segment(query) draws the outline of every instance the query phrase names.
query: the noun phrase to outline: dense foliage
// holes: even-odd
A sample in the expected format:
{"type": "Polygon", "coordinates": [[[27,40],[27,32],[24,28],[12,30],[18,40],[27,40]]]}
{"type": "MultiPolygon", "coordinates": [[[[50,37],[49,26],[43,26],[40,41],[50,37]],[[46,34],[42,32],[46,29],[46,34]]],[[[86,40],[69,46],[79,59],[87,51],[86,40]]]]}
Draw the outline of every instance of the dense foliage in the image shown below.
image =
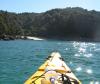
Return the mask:
{"type": "Polygon", "coordinates": [[[91,39],[95,40],[99,39],[100,35],[100,12],[94,11],[95,10],[89,11],[85,9],[76,7],[77,8],[72,8],[58,9],[54,9],[47,11],[43,13],[22,13],[16,14],[18,13],[13,13],[5,11],[0,10],[0,37],[5,36],[3,35],[17,36],[15,35],[24,36],[22,35],[29,36],[39,36],[49,38],[60,38],[77,39],[91,39]]]}

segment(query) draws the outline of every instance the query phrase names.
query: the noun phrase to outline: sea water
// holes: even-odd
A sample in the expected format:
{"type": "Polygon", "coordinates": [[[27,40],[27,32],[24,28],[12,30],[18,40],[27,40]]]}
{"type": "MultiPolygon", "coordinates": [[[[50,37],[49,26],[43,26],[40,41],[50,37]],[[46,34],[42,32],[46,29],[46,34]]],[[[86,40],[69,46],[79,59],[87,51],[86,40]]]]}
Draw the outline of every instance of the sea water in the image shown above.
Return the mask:
{"type": "Polygon", "coordinates": [[[100,43],[98,42],[85,42],[67,41],[63,41],[45,40],[40,41],[28,40],[15,40],[13,41],[0,41],[0,84],[23,84],[28,77],[30,77],[44,61],[50,54],[51,52],[56,51],[60,52],[66,63],[71,69],[73,72],[80,80],[83,84],[100,84],[100,43]]]}

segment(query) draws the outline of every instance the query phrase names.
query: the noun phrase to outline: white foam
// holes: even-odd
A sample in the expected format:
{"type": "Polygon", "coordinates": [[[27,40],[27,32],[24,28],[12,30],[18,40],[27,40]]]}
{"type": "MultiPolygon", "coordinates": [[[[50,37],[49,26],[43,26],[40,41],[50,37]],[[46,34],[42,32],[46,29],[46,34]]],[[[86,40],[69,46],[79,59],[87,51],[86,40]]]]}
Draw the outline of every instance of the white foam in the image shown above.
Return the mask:
{"type": "Polygon", "coordinates": [[[85,43],[81,43],[80,46],[86,48],[87,46],[87,44],[85,43]]]}
{"type": "Polygon", "coordinates": [[[76,54],[73,56],[79,57],[80,55],[81,54],[76,54]]]}
{"type": "Polygon", "coordinates": [[[79,52],[84,53],[86,52],[86,49],[81,47],[79,48],[79,52]]]}
{"type": "Polygon", "coordinates": [[[78,42],[73,42],[74,49],[75,48],[77,48],[78,47],[80,43],[78,42]]]}
{"type": "Polygon", "coordinates": [[[91,54],[85,54],[84,56],[88,58],[92,57],[93,54],[89,53],[91,54]]]}
{"type": "Polygon", "coordinates": [[[68,48],[65,48],[65,50],[68,50],[68,48]]]}
{"type": "Polygon", "coordinates": [[[90,81],[90,84],[94,84],[94,81],[90,81]]]}
{"type": "Polygon", "coordinates": [[[73,64],[71,60],[69,64],[73,64]]]}
{"type": "Polygon", "coordinates": [[[78,67],[77,66],[76,71],[81,71],[83,69],[80,67],[78,67]]]}
{"type": "Polygon", "coordinates": [[[94,82],[96,81],[90,81],[90,84],[100,84],[100,82],[98,81],[94,82]]]}
{"type": "Polygon", "coordinates": [[[100,48],[96,49],[93,51],[100,51],[100,48]]]}
{"type": "Polygon", "coordinates": [[[92,43],[88,43],[88,45],[96,46],[95,45],[97,44],[92,43]]]}
{"type": "Polygon", "coordinates": [[[100,84],[100,82],[96,81],[95,84],[100,84]]]}
{"type": "Polygon", "coordinates": [[[87,68],[86,73],[91,74],[94,72],[90,69],[88,69],[87,68]]]}

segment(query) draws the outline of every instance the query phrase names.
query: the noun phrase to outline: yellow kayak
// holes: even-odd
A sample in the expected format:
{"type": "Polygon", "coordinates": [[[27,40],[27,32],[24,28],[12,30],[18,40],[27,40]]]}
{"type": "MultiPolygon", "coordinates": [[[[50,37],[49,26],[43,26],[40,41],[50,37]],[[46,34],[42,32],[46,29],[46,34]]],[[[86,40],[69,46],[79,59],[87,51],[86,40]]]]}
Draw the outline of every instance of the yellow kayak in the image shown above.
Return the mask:
{"type": "Polygon", "coordinates": [[[82,84],[77,77],[73,74],[71,70],[65,63],[59,52],[53,52],[53,54],[52,52],[50,56],[48,56],[48,58],[46,60],[38,69],[28,80],[26,80],[24,84],[82,84]]]}

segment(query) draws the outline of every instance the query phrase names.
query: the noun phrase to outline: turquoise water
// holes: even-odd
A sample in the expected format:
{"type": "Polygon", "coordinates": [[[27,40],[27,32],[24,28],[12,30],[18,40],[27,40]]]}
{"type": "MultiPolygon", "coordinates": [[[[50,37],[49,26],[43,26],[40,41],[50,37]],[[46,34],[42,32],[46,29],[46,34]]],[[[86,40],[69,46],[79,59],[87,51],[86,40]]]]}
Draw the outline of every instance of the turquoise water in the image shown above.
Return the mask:
{"type": "Polygon", "coordinates": [[[75,74],[82,82],[84,84],[93,84],[92,82],[96,82],[94,84],[100,84],[100,43],[87,43],[83,42],[67,41],[48,41],[46,40],[42,41],[24,40],[15,40],[13,41],[0,41],[0,84],[23,84],[25,80],[33,74],[39,66],[43,63],[45,58],[53,51],[59,51],[67,64],[72,70],[75,74]]]}

